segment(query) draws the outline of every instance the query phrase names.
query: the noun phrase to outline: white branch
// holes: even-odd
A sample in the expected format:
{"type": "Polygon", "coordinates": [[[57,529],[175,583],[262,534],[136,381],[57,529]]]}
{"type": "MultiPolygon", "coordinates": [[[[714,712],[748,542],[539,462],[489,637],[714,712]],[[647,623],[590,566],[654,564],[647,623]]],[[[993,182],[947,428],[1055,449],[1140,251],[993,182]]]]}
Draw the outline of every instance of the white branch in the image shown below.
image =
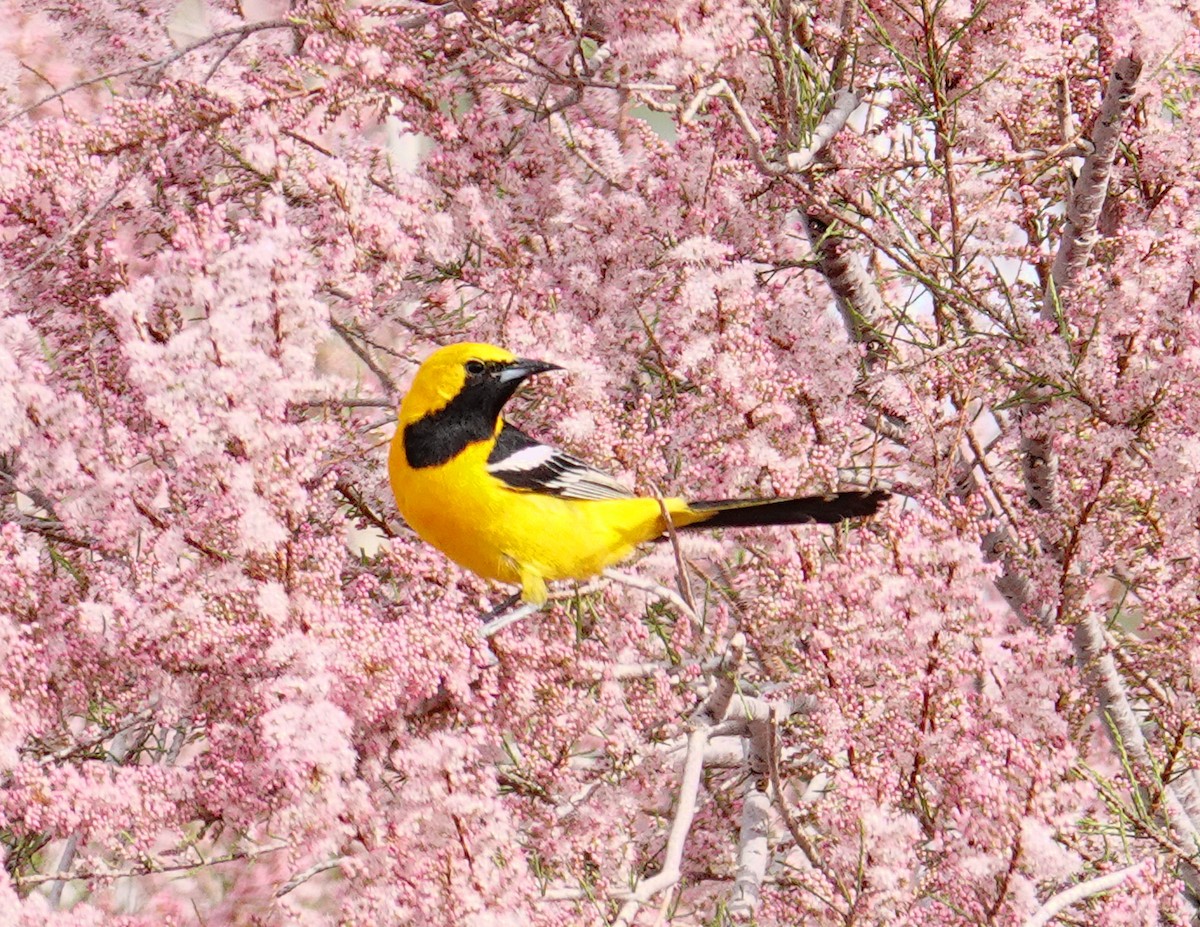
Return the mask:
{"type": "Polygon", "coordinates": [[[769,841],[769,818],[771,802],[767,789],[773,744],[774,713],[770,713],[767,718],[750,722],[750,749],[748,777],[744,794],[739,844],[737,874],[729,905],[729,912],[736,916],[752,916],[760,903],[762,886],[770,856],[769,841]]]}
{"type": "Polygon", "coordinates": [[[769,822],[770,800],[768,793],[759,788],[759,779],[751,778],[747,783],[744,794],[739,845],[737,875],[728,907],[730,914],[737,916],[751,916],[760,904],[761,890],[770,856],[768,826],[769,822]]]}
{"type": "Polygon", "coordinates": [[[646,578],[608,568],[603,571],[603,576],[623,585],[646,592],[664,601],[668,602],[696,625],[700,623],[694,611],[687,603],[680,594],[661,584],[646,578]]]}
{"type": "Polygon", "coordinates": [[[296,874],[275,892],[275,897],[282,897],[290,892],[319,873],[330,869],[339,867],[348,857],[340,856],[317,863],[296,874]]]}
{"type": "Polygon", "coordinates": [[[809,144],[805,148],[787,155],[786,162],[788,169],[793,172],[802,172],[812,165],[817,156],[845,125],[853,111],[857,108],[860,102],[858,95],[849,90],[840,90],[833,95],[829,110],[814,130],[809,144]]]}
{"type": "MultiPolygon", "coordinates": [[[[1135,769],[1144,771],[1156,769],[1137,717],[1130,703],[1123,681],[1111,652],[1105,644],[1104,631],[1094,611],[1089,611],[1078,623],[1075,634],[1077,660],[1089,679],[1097,698],[1099,715],[1112,725],[1110,736],[1117,740],[1118,747],[1132,762],[1135,769]]],[[[1181,839],[1190,855],[1200,849],[1200,830],[1184,808],[1173,784],[1164,784],[1161,789],[1162,806],[1168,823],[1181,839]]],[[[1195,869],[1189,865],[1190,877],[1184,872],[1191,886],[1200,881],[1195,869]]]]}
{"type": "Polygon", "coordinates": [[[1048,900],[1025,922],[1024,927],[1045,927],[1056,915],[1083,900],[1110,891],[1141,870],[1142,866],[1138,864],[1101,876],[1080,883],[1055,895],[1048,900]]]}
{"type": "Polygon", "coordinates": [[[1067,220],[1043,300],[1042,317],[1049,319],[1055,318],[1057,303],[1063,292],[1071,286],[1085,266],[1098,237],[1097,227],[1108,190],[1112,167],[1119,141],[1124,117],[1132,99],[1136,83],[1142,69],[1142,62],[1132,57],[1124,57],[1116,63],[1090,137],[1092,149],[1085,159],[1080,175],[1074,184],[1067,208],[1067,220]]]}
{"type": "Polygon", "coordinates": [[[483,625],[480,631],[481,636],[486,639],[493,636],[501,630],[541,610],[542,606],[529,603],[525,603],[508,614],[502,615],[483,625]]]}
{"type": "Polygon", "coordinates": [[[675,813],[670,829],[662,867],[655,876],[639,881],[613,922],[613,927],[629,927],[639,908],[659,892],[674,885],[680,877],[685,841],[696,811],[696,801],[703,768],[703,759],[710,727],[703,723],[689,734],[687,751],[675,813]]]}
{"type": "Polygon", "coordinates": [[[854,92],[845,89],[835,92],[830,100],[830,108],[813,131],[809,144],[801,150],[790,153],[782,160],[769,160],[763,150],[762,137],[737,96],[725,80],[721,79],[699,91],[681,114],[680,123],[686,124],[694,119],[700,108],[712,98],[725,99],[747,137],[752,157],[763,172],[771,176],[803,173],[810,168],[820,153],[845,125],[860,100],[854,92]]]}
{"type": "Polygon", "coordinates": [[[737,670],[743,658],[746,640],[740,632],[732,639],[713,691],[691,720],[695,726],[688,736],[687,748],[674,817],[670,826],[662,867],[653,877],[640,880],[628,894],[613,923],[613,927],[629,927],[641,906],[658,893],[676,884],[680,878],[685,842],[696,812],[697,798],[704,765],[704,755],[713,726],[724,718],[734,695],[737,670]]]}

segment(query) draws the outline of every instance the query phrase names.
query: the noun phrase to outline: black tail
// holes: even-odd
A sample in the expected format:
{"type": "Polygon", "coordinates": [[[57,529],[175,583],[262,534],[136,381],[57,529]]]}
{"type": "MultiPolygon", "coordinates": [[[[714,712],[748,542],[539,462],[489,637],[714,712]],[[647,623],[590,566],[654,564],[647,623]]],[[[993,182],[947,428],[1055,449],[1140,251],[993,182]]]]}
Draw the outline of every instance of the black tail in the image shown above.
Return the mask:
{"type": "Polygon", "coordinates": [[[770,499],[716,500],[688,502],[689,508],[698,513],[712,511],[713,515],[683,527],[690,528],[741,527],[814,523],[832,524],[851,518],[873,515],[890,496],[885,490],[840,492],[817,496],[770,499]]]}

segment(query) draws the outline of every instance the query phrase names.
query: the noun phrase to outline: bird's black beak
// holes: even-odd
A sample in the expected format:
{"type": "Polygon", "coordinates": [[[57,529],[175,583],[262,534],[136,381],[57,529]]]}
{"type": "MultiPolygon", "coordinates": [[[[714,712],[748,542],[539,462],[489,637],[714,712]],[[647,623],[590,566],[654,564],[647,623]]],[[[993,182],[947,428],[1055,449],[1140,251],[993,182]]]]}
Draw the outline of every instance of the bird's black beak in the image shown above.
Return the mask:
{"type": "Polygon", "coordinates": [[[536,374],[548,371],[563,369],[557,365],[530,359],[519,358],[502,367],[495,375],[494,384],[492,412],[498,416],[504,406],[525,379],[536,374]]]}
{"type": "Polygon", "coordinates": [[[535,360],[519,358],[505,366],[498,374],[498,379],[501,384],[510,385],[514,388],[521,382],[532,375],[549,371],[564,369],[559,366],[551,363],[535,360]]]}

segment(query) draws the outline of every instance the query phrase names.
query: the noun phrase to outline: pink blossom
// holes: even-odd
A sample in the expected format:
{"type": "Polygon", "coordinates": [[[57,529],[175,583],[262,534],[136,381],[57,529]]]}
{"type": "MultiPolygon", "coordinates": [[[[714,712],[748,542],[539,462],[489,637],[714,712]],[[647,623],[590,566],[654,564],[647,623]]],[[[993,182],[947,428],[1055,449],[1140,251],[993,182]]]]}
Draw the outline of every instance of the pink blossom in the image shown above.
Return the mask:
{"type": "Polygon", "coordinates": [[[1179,4],[988,3],[814,5],[711,2],[462,5],[179,4],[97,2],[11,10],[0,52],[8,89],[0,156],[0,824],[0,923],[126,925],[171,923],[704,924],[726,912],[764,924],[1021,924],[1062,902],[1059,920],[1107,926],[1193,920],[1194,771],[1198,527],[1200,110],[1189,69],[1200,41],[1179,4]],[[567,368],[515,397],[511,418],[645,491],[712,499],[888,486],[894,501],[870,524],[698,535],[647,547],[614,579],[563,592],[546,611],[485,640],[479,620],[506,592],[464,572],[408,532],[393,508],[382,446],[415,363],[439,343],[490,340],[567,368]],[[700,776],[686,786],[689,750],[702,741],[700,776]],[[710,719],[715,694],[733,683],[726,714],[710,719]],[[1089,892],[1097,879],[1126,870],[1119,889],[1089,892]]]}

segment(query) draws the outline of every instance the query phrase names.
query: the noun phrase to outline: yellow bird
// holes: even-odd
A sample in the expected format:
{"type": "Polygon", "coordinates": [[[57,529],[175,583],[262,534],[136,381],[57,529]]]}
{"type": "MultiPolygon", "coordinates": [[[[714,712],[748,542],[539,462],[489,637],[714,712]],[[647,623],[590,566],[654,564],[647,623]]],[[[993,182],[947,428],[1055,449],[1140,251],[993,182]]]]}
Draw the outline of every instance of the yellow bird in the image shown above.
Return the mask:
{"type": "MultiPolygon", "coordinates": [[[[485,578],[519,586],[525,602],[539,606],[547,600],[547,581],[589,579],[630,554],[635,547],[668,531],[658,498],[638,496],[607,474],[566,453],[535,440],[503,420],[502,409],[521,383],[532,375],[561,368],[551,363],[519,358],[503,348],[474,342],[442,347],[424,361],[400,406],[397,429],[388,453],[390,481],[400,513],[417,534],[461,566],[485,578]]],[[[850,491],[794,498],[691,501],[676,497],[662,500],[675,529],[830,523],[875,513],[890,494],[883,491],[850,491]]]]}

